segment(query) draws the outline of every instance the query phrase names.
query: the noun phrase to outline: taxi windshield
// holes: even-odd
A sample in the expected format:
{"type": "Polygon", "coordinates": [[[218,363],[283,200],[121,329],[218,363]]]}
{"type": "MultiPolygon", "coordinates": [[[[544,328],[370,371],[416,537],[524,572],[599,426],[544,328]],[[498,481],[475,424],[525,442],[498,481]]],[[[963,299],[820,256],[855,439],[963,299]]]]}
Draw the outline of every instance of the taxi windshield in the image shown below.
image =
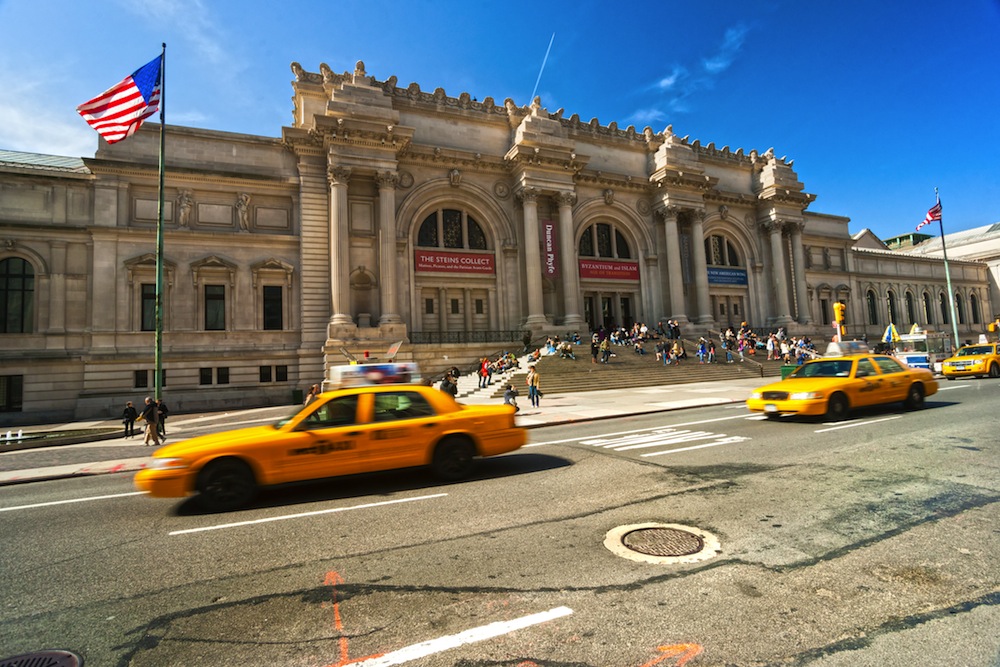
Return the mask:
{"type": "Polygon", "coordinates": [[[814,377],[849,377],[853,362],[850,360],[838,359],[836,360],[822,360],[810,362],[805,364],[794,371],[789,377],[799,378],[814,377]]]}
{"type": "Polygon", "coordinates": [[[993,350],[992,346],[986,345],[977,346],[965,347],[958,350],[956,356],[960,357],[967,356],[983,355],[992,354],[993,350]]]}

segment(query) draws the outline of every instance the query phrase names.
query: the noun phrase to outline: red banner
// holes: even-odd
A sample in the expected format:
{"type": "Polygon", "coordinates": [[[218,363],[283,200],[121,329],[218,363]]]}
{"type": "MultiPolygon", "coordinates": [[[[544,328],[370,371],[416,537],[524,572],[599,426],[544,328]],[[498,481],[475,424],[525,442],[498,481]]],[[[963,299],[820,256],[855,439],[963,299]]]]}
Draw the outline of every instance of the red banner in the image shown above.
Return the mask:
{"type": "Polygon", "coordinates": [[[494,259],[493,254],[485,254],[420,250],[415,250],[415,271],[420,272],[433,272],[491,274],[495,274],[494,259]]]}
{"type": "Polygon", "coordinates": [[[553,279],[559,275],[558,250],[558,239],[555,221],[546,220],[542,222],[543,262],[544,267],[543,274],[553,279]]]}
{"type": "Polygon", "coordinates": [[[606,261],[585,259],[580,259],[579,264],[580,277],[584,279],[618,280],[639,281],[639,268],[637,262],[606,261]]]}

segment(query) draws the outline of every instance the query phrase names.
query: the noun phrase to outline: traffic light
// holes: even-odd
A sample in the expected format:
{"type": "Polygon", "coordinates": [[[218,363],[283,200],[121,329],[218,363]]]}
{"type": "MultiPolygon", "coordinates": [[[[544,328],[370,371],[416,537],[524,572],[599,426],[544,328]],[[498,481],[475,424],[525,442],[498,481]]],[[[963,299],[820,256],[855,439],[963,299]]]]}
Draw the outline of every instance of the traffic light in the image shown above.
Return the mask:
{"type": "Polygon", "coordinates": [[[835,319],[839,333],[842,335],[846,334],[846,305],[842,302],[835,302],[833,306],[835,315],[835,319]]]}

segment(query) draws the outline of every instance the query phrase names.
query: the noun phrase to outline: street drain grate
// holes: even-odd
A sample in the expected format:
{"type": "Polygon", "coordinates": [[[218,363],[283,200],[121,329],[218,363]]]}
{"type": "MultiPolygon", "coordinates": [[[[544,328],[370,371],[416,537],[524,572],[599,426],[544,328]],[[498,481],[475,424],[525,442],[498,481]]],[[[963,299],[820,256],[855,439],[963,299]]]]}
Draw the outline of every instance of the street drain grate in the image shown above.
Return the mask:
{"type": "Polygon", "coordinates": [[[0,667],[80,667],[84,661],[78,656],[67,651],[57,650],[44,650],[0,660],[0,667]]]}
{"type": "Polygon", "coordinates": [[[711,558],[722,552],[718,539],[709,533],[693,527],[674,524],[644,523],[617,527],[608,532],[604,541],[604,546],[617,555],[627,559],[645,563],[666,564],[693,563],[711,558]]]}

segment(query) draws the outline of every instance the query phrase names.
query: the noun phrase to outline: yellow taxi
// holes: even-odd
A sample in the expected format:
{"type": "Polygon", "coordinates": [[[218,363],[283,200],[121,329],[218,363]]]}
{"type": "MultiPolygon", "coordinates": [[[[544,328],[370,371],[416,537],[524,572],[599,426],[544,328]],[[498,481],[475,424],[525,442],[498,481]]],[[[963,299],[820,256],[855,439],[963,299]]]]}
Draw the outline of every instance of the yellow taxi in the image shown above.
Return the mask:
{"type": "Polygon", "coordinates": [[[851,409],[898,402],[902,402],[909,410],[922,408],[925,398],[937,392],[938,384],[930,370],[909,367],[889,355],[872,353],[865,344],[859,342],[831,343],[824,357],[811,360],[796,368],[786,379],[754,390],[746,403],[748,409],[775,418],[785,415],[825,416],[833,420],[844,419],[851,409]]]}
{"type": "Polygon", "coordinates": [[[350,387],[322,393],[308,405],[275,424],[200,436],[157,449],[151,466],[136,474],[135,486],[155,497],[184,497],[196,493],[198,502],[207,509],[221,512],[249,504],[260,487],[352,474],[428,465],[439,478],[450,481],[464,478],[472,471],[475,457],[492,456],[516,450],[527,442],[526,430],[515,425],[512,405],[463,405],[441,390],[418,384],[379,384],[350,387]]]}
{"type": "Polygon", "coordinates": [[[947,380],[953,380],[959,377],[966,377],[970,376],[1000,378],[1000,351],[997,343],[982,343],[980,344],[963,346],[953,356],[946,359],[942,362],[942,373],[947,380]]]}

